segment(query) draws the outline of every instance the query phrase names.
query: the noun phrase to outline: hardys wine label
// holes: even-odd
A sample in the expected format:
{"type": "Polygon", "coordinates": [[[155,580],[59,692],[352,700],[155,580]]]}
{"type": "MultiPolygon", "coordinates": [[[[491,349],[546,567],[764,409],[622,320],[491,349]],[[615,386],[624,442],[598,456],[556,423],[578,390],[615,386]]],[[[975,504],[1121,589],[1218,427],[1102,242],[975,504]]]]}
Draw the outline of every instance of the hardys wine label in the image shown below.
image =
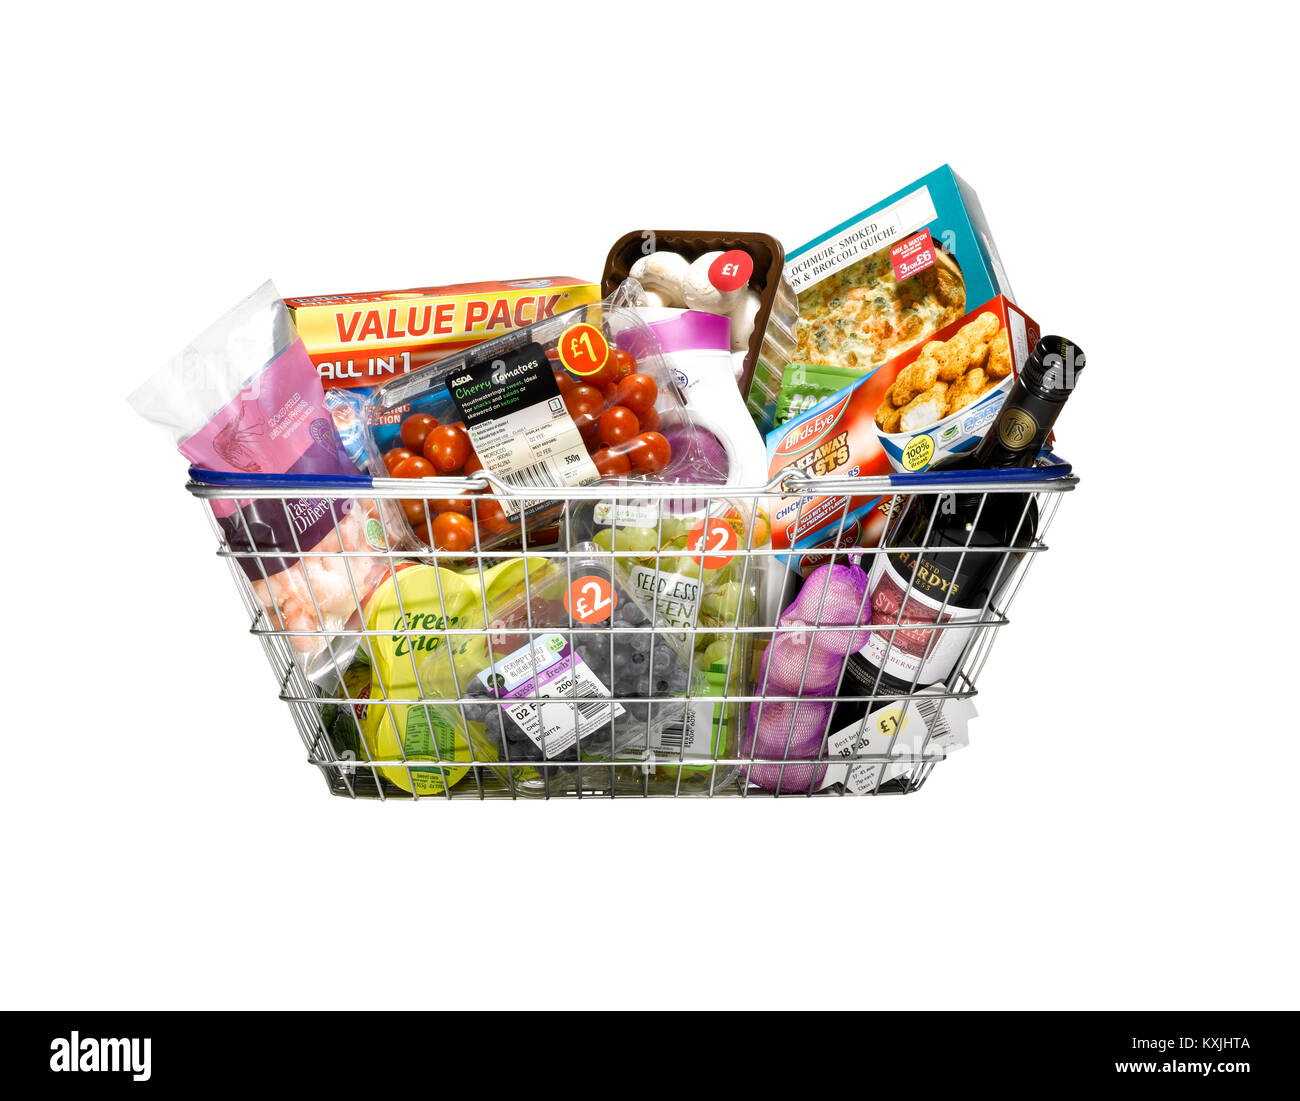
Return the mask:
{"type": "Polygon", "coordinates": [[[1040,427],[1033,415],[1021,407],[1013,406],[1004,409],[997,425],[998,440],[1010,450],[1020,450],[1030,445],[1039,433],[1040,427]]]}
{"type": "Polygon", "coordinates": [[[870,573],[872,624],[877,627],[859,653],[874,667],[899,680],[924,686],[945,679],[955,666],[972,633],[970,628],[956,625],[980,619],[980,609],[957,604],[958,594],[939,567],[922,571],[909,555],[877,556],[870,573]]]}

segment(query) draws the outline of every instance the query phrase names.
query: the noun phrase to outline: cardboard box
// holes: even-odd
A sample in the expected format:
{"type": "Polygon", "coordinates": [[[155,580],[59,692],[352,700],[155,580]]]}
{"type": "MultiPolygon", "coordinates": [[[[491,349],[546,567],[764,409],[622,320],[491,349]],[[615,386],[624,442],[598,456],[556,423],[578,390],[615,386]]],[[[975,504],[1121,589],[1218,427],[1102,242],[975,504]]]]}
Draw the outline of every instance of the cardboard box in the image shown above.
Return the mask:
{"type": "Polygon", "coordinates": [[[391,291],[289,298],[285,300],[326,389],[343,388],[365,391],[457,351],[559,313],[600,300],[600,286],[570,277],[546,277],[511,281],[497,281],[391,291]]]}
{"type": "MultiPolygon", "coordinates": [[[[930,338],[874,369],[766,436],[770,477],[792,467],[815,476],[858,477],[925,470],[939,459],[974,448],[995,418],[1013,378],[1040,337],[1038,324],[1000,295],[934,333],[930,338]],[[970,400],[948,412],[948,392],[960,385],[970,400]],[[891,422],[907,410],[917,412],[906,431],[891,422]],[[900,408],[893,395],[908,397],[900,408]],[[995,365],[994,356],[1006,356],[995,365]]],[[[773,508],[773,547],[812,548],[834,538],[847,509],[847,531],[881,501],[881,494],[783,498],[773,508]]]]}
{"type": "Polygon", "coordinates": [[[832,365],[868,372],[905,351],[972,308],[999,295],[1014,298],[975,192],[946,164],[837,225],[787,255],[783,273],[798,297],[799,313],[792,332],[770,322],[749,396],[750,411],[765,432],[776,426],[776,406],[787,367],[796,364],[832,365]]]}

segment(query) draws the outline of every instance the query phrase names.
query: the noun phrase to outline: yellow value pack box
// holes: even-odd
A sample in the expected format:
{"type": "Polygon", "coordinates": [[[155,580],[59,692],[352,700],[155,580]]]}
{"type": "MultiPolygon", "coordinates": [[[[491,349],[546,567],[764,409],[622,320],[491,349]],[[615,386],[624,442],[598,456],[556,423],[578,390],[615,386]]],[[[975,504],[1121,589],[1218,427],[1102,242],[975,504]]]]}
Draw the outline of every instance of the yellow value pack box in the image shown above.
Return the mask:
{"type": "Polygon", "coordinates": [[[344,388],[363,392],[442,357],[551,316],[601,299],[599,285],[571,277],[545,277],[347,294],[285,298],[300,335],[326,389],[344,388]]]}

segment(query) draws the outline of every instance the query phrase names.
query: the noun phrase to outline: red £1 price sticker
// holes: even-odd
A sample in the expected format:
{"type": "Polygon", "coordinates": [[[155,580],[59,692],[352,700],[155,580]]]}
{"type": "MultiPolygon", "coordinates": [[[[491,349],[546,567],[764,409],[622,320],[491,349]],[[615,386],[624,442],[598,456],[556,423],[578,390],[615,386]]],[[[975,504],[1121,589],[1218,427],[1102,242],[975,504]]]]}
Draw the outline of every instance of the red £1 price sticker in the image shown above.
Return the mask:
{"type": "Polygon", "coordinates": [[[710,283],[719,291],[726,293],[747,285],[753,273],[753,261],[749,254],[742,250],[731,250],[722,253],[710,265],[708,274],[710,283]]]}
{"type": "Polygon", "coordinates": [[[609,618],[617,606],[618,598],[608,579],[597,575],[587,575],[574,580],[564,597],[565,609],[573,619],[583,623],[600,623],[609,618]]]}
{"type": "Polygon", "coordinates": [[[721,519],[711,519],[707,526],[701,524],[692,529],[687,538],[687,546],[693,560],[699,561],[704,569],[720,569],[731,561],[738,546],[738,539],[734,528],[721,519]]]}
{"type": "Polygon", "coordinates": [[[600,329],[591,324],[583,322],[569,327],[561,336],[557,344],[560,361],[569,372],[580,377],[585,377],[595,374],[603,368],[609,356],[608,342],[600,329]]]}

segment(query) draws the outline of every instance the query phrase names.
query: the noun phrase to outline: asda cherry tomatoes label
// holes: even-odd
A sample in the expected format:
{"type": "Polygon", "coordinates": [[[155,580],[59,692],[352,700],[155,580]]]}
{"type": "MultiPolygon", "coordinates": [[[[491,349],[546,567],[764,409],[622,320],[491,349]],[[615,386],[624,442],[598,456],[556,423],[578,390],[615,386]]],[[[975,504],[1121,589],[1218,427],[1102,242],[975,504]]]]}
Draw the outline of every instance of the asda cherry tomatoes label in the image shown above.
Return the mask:
{"type": "Polygon", "coordinates": [[[563,603],[566,610],[572,618],[582,623],[599,623],[609,619],[617,605],[618,598],[608,579],[597,575],[587,575],[574,580],[565,595],[563,603]]]}
{"type": "Polygon", "coordinates": [[[569,326],[561,336],[557,345],[560,361],[569,372],[580,377],[592,376],[603,368],[609,356],[609,345],[600,329],[586,322],[569,326]]]}
{"type": "Polygon", "coordinates": [[[688,535],[687,545],[693,560],[699,561],[704,569],[719,569],[727,565],[733,558],[738,545],[737,535],[733,527],[720,519],[713,519],[706,525],[697,525],[688,535]]]}
{"type": "Polygon", "coordinates": [[[749,254],[742,250],[731,250],[723,253],[711,263],[708,274],[710,283],[720,292],[730,292],[747,285],[753,273],[753,261],[749,254]]]}

